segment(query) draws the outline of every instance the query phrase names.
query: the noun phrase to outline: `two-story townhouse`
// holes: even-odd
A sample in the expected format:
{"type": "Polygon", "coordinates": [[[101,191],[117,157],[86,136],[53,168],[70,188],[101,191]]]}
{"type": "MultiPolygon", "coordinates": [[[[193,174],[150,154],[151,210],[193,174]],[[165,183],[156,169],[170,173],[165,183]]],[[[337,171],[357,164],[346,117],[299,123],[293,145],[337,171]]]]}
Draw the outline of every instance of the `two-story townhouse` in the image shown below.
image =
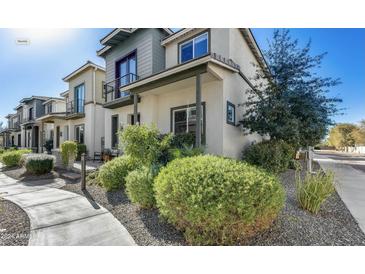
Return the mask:
{"type": "Polygon", "coordinates": [[[106,61],[105,109],[105,147],[116,147],[118,143],[117,132],[126,124],[141,123],[156,124],[162,133],[171,132],[175,134],[190,132],[195,135],[197,146],[204,145],[209,153],[239,158],[243,148],[262,139],[259,135],[245,135],[239,123],[243,110],[239,105],[247,99],[246,90],[253,87],[250,79],[256,73],[252,63],[259,65],[263,70],[267,70],[265,62],[252,34],[249,29],[199,29],[191,28],[172,33],[165,29],[116,29],[99,41],[104,47],[96,53],[106,61]]]}
{"type": "Polygon", "coordinates": [[[5,118],[8,120],[7,125],[6,143],[6,147],[21,147],[21,130],[20,126],[21,118],[18,113],[14,113],[12,114],[8,114],[5,118]]]}
{"type": "Polygon", "coordinates": [[[45,102],[46,114],[37,120],[44,125],[49,124],[53,124],[54,133],[52,133],[54,149],[59,149],[61,144],[67,140],[73,140],[79,143],[86,145],[89,156],[92,156],[96,152],[101,152],[104,140],[104,110],[102,106],[103,98],[103,85],[105,81],[105,69],[89,61],[62,79],[68,84],[68,90],[61,93],[62,100],[56,100],[45,102]]]}
{"type": "Polygon", "coordinates": [[[43,138],[41,124],[37,119],[45,114],[45,109],[43,103],[52,98],[53,97],[41,96],[32,96],[28,98],[24,98],[20,101],[20,105],[16,109],[17,111],[21,109],[22,117],[21,125],[21,146],[25,148],[29,148],[36,152],[41,152],[43,147],[42,136],[43,138]]]}

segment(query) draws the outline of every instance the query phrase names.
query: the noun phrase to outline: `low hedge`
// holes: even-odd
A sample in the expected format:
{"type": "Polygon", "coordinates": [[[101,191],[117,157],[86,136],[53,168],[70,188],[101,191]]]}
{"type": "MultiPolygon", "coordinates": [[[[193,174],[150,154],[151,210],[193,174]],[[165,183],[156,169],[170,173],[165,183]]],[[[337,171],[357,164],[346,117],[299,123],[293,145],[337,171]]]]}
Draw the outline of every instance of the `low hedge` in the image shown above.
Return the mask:
{"type": "Polygon", "coordinates": [[[211,155],[206,155],[177,159],[171,162],[161,170],[155,179],[154,188],[156,203],[162,215],[179,229],[184,231],[184,235],[189,243],[211,245],[215,244],[228,245],[243,242],[248,238],[269,227],[276,218],[284,203],[284,190],[277,177],[246,163],[211,155]]]}
{"type": "Polygon", "coordinates": [[[131,159],[131,157],[125,156],[114,158],[114,159],[105,163],[100,169],[98,176],[98,178],[101,183],[106,189],[107,191],[116,190],[124,186],[125,182],[125,178],[129,172],[135,169],[136,165],[131,159]]]}
{"type": "Polygon", "coordinates": [[[251,164],[259,166],[269,171],[277,174],[282,172],[288,169],[295,155],[295,150],[292,146],[288,144],[283,141],[277,140],[268,140],[252,145],[247,149],[243,151],[243,155],[242,159],[247,162],[251,164]]]}
{"type": "Polygon", "coordinates": [[[25,165],[27,172],[31,174],[40,175],[48,173],[52,171],[54,166],[54,156],[43,154],[31,154],[25,157],[25,165]]]}
{"type": "Polygon", "coordinates": [[[155,203],[154,193],[153,189],[153,185],[154,173],[152,169],[147,167],[142,167],[130,172],[125,179],[126,183],[126,193],[129,198],[133,203],[137,203],[140,207],[145,208],[150,208],[154,207],[155,203]]]}
{"type": "Polygon", "coordinates": [[[19,166],[21,165],[21,161],[22,155],[27,154],[32,152],[31,150],[27,149],[21,149],[19,150],[13,150],[4,152],[1,156],[1,162],[8,167],[12,167],[19,166]]]}

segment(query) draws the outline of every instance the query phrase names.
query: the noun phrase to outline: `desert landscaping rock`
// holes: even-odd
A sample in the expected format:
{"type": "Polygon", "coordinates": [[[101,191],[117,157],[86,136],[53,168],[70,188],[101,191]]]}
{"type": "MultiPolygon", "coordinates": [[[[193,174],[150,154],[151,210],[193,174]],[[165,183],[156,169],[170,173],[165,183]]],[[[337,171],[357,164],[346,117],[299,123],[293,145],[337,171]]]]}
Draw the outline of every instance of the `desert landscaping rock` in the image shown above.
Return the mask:
{"type": "Polygon", "coordinates": [[[29,218],[25,212],[21,208],[15,204],[9,201],[5,200],[0,200],[0,246],[24,246],[28,245],[30,234],[30,222],[29,218]]]}
{"type": "MultiPolygon", "coordinates": [[[[294,245],[298,246],[315,245],[365,245],[365,237],[355,220],[340,198],[336,193],[326,201],[318,215],[314,215],[300,208],[296,200],[295,183],[295,170],[289,170],[279,176],[286,191],[286,200],[284,208],[271,228],[246,242],[247,245],[274,245],[287,246],[294,245]]],[[[112,192],[106,192],[99,185],[87,185],[87,194],[100,204],[106,208],[124,225],[135,240],[138,245],[187,245],[184,239],[183,233],[177,230],[160,217],[157,209],[147,210],[139,209],[139,207],[131,203],[123,190],[112,192]]],[[[80,183],[68,184],[62,188],[83,195],[80,189],[80,183]]],[[[315,169],[320,167],[315,163],[315,169]]],[[[305,172],[301,172],[303,177],[305,172]]]]}

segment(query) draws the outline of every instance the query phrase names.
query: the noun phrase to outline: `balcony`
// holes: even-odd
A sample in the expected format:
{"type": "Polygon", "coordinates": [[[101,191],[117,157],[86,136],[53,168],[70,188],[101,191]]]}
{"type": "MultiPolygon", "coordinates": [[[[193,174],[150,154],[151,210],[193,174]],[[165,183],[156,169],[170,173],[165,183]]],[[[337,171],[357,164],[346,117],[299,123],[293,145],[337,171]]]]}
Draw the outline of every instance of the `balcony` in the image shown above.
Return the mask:
{"type": "Polygon", "coordinates": [[[131,73],[125,75],[107,83],[104,86],[104,98],[105,100],[104,107],[112,109],[120,107],[131,104],[133,104],[133,99],[128,91],[121,91],[122,88],[138,80],[139,79],[138,75],[131,73]]]}
{"type": "Polygon", "coordinates": [[[75,119],[85,117],[85,114],[84,109],[85,109],[84,105],[84,101],[83,99],[79,99],[75,101],[70,101],[66,103],[66,119],[75,119]]]}

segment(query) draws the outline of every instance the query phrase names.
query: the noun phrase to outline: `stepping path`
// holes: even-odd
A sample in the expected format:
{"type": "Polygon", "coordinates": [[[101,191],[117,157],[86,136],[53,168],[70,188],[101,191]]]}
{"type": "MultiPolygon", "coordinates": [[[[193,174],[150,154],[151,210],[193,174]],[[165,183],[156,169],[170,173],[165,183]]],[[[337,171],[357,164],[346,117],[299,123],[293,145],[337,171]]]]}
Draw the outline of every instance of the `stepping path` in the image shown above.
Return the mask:
{"type": "Polygon", "coordinates": [[[51,183],[46,185],[42,184],[41,181],[23,182],[10,178],[0,171],[0,196],[20,206],[28,215],[30,219],[30,234],[29,245],[44,245],[67,246],[78,245],[82,246],[101,245],[108,246],[115,245],[119,246],[130,245],[136,245],[133,239],[125,228],[109,211],[102,207],[92,200],[74,193],[58,189],[64,185],[63,179],[58,179],[51,183]]]}

